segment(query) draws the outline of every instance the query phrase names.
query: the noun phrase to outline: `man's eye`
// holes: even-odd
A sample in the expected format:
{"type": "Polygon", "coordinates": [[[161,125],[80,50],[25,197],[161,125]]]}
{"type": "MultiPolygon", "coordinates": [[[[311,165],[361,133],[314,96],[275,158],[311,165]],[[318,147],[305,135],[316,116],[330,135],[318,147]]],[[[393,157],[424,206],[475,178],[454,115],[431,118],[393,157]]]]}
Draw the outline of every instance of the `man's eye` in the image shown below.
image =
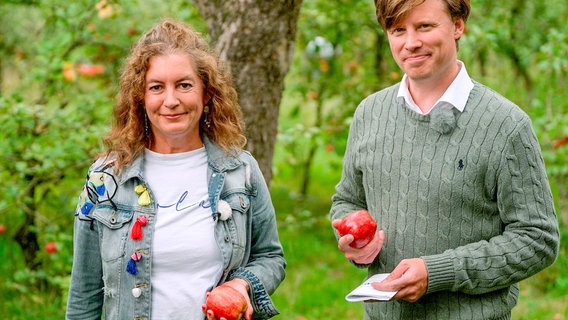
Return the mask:
{"type": "Polygon", "coordinates": [[[393,28],[391,31],[392,34],[399,34],[404,32],[404,28],[393,28]]]}

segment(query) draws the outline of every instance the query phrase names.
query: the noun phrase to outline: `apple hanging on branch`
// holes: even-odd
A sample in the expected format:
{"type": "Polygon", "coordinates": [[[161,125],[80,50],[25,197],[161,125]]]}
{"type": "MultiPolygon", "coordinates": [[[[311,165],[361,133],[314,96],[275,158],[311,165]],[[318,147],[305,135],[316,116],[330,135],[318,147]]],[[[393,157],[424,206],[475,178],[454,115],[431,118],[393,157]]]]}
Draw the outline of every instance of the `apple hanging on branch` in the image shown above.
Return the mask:
{"type": "Polygon", "coordinates": [[[227,320],[242,320],[247,309],[247,301],[241,293],[232,287],[222,285],[213,289],[207,296],[205,305],[203,308],[204,313],[211,309],[217,319],[224,318],[227,320]]]}
{"type": "Polygon", "coordinates": [[[337,226],[338,234],[342,236],[349,234],[353,235],[354,239],[350,244],[351,247],[359,249],[368,244],[373,238],[377,228],[377,224],[373,218],[368,212],[367,210],[361,209],[362,210],[355,211],[345,216],[337,226]]]}
{"type": "Polygon", "coordinates": [[[52,254],[58,252],[57,247],[55,242],[51,241],[52,242],[47,242],[45,246],[45,250],[48,254],[52,254]]]}

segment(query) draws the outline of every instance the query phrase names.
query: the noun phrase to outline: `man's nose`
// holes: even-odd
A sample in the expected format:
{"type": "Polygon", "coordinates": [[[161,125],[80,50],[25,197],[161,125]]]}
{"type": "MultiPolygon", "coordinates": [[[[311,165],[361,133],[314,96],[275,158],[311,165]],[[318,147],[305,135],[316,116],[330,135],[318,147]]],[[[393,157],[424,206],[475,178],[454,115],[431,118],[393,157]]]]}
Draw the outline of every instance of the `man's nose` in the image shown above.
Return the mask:
{"type": "Polygon", "coordinates": [[[404,48],[410,51],[413,51],[423,45],[419,35],[416,31],[412,30],[408,30],[410,31],[407,31],[406,36],[404,48]]]}

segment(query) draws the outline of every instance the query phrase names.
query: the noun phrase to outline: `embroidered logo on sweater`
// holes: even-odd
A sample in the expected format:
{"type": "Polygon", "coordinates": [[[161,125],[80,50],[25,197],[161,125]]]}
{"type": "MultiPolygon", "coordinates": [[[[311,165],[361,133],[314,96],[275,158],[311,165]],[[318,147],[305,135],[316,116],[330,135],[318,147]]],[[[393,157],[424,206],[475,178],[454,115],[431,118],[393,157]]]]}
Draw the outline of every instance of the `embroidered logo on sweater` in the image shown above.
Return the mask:
{"type": "Polygon", "coordinates": [[[462,170],[463,170],[465,165],[464,164],[463,158],[462,160],[461,158],[458,162],[457,169],[461,171],[462,170]]]}

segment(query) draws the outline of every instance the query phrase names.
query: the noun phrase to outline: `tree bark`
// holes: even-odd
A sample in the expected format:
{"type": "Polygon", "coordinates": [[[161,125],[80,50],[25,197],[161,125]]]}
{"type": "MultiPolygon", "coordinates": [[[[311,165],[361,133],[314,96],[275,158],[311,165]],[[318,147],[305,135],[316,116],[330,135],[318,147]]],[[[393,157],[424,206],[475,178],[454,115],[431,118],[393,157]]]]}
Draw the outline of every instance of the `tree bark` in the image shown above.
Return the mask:
{"type": "Polygon", "coordinates": [[[248,141],[247,148],[257,160],[267,182],[269,185],[272,177],[272,163],[277,133],[279,109],[284,87],[284,79],[292,62],[298,17],[302,0],[193,0],[206,22],[213,47],[217,50],[220,57],[229,67],[239,96],[239,102],[243,111],[248,141]]]}
{"type": "MultiPolygon", "coordinates": [[[[41,264],[37,258],[37,254],[40,250],[39,243],[36,231],[37,227],[35,218],[37,209],[36,203],[33,200],[29,202],[24,201],[23,205],[24,221],[14,236],[14,240],[18,243],[22,251],[26,265],[32,270],[36,271],[41,264]]],[[[31,199],[34,199],[35,192],[36,188],[33,175],[26,175],[25,180],[29,182],[30,188],[23,197],[27,196],[31,199]]]]}

